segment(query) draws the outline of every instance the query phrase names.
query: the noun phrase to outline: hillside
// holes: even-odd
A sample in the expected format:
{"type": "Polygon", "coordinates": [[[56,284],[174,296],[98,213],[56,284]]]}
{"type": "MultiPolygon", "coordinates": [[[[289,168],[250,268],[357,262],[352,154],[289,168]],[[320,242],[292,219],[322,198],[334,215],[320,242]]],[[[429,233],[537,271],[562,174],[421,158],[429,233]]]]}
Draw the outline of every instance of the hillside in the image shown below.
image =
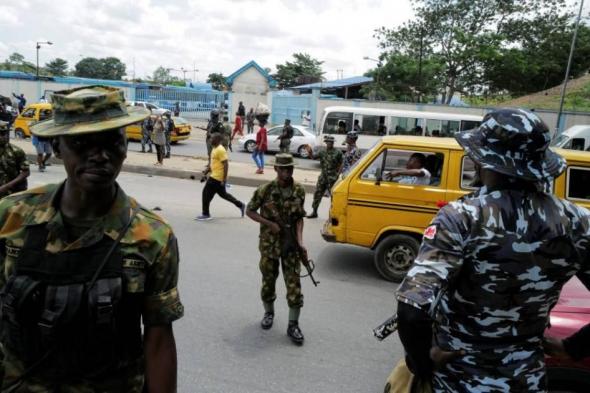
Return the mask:
{"type": "MultiPolygon", "coordinates": [[[[496,105],[509,106],[516,106],[539,109],[559,109],[559,104],[562,86],[560,85],[552,88],[528,95],[513,99],[498,102],[496,105]]],[[[586,75],[569,81],[567,87],[566,95],[564,103],[564,110],[590,112],[590,75],[586,75]]]]}

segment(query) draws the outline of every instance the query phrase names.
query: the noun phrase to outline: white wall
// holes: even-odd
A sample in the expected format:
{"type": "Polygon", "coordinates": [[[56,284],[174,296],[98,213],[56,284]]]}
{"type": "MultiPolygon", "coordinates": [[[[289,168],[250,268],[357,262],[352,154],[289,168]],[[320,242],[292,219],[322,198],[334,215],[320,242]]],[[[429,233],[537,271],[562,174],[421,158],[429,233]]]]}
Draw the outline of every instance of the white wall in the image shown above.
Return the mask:
{"type": "MultiPolygon", "coordinates": [[[[15,99],[11,96],[13,92],[19,95],[22,93],[24,94],[28,104],[38,102],[41,96],[47,91],[56,91],[84,86],[81,84],[66,84],[47,81],[34,81],[14,79],[8,79],[0,78],[0,94],[15,99]]],[[[130,100],[133,99],[134,93],[134,89],[125,87],[120,87],[124,92],[126,99],[130,100]]]]}
{"type": "Polygon", "coordinates": [[[268,92],[269,88],[268,82],[265,76],[260,73],[255,67],[250,67],[245,71],[235,78],[231,88],[233,93],[261,94],[265,94],[268,92]]]}

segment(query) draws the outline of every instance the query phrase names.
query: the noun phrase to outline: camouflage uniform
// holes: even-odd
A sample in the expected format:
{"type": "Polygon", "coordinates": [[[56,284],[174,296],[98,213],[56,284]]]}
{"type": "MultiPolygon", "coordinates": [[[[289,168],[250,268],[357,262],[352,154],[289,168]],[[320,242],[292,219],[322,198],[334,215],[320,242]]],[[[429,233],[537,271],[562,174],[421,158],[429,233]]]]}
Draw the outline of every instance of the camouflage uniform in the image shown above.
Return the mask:
{"type": "Polygon", "coordinates": [[[324,150],[319,153],[319,157],[321,168],[321,172],[317,182],[312,205],[313,212],[316,212],[320,204],[322,198],[326,191],[330,191],[332,187],[338,178],[339,172],[338,172],[343,161],[343,153],[338,149],[333,148],[324,150]]]}
{"type": "Polygon", "coordinates": [[[222,122],[217,122],[209,121],[207,127],[206,140],[206,144],[208,155],[209,157],[212,151],[211,138],[212,134],[217,133],[221,134],[223,137],[221,143],[227,151],[228,150],[229,138],[227,135],[227,131],[225,127],[222,122]]]}
{"type": "MultiPolygon", "coordinates": [[[[547,388],[542,338],[549,321],[549,312],[558,299],[562,286],[575,274],[590,289],[590,211],[545,192],[542,180],[554,178],[565,170],[565,161],[549,149],[549,130],[536,115],[528,111],[508,109],[489,113],[477,130],[460,133],[456,137],[469,155],[480,167],[505,175],[495,188],[484,186],[478,191],[442,208],[425,232],[422,244],[415,262],[400,287],[397,296],[403,317],[400,321],[400,335],[407,349],[412,345],[406,329],[423,330],[422,316],[429,316],[434,323],[425,321],[426,326],[432,326],[433,344],[445,351],[466,351],[435,371],[432,379],[434,392],[545,392],[547,388]],[[413,325],[409,324],[408,309],[417,314],[413,325]]],[[[410,348],[412,362],[424,364],[417,351],[410,348]]]]}
{"type": "MultiPolygon", "coordinates": [[[[9,143],[5,146],[0,148],[0,184],[4,185],[16,178],[21,172],[29,170],[29,164],[26,158],[24,151],[18,147],[9,143]]],[[[0,195],[1,198],[14,192],[25,190],[27,187],[27,181],[25,178],[17,188],[9,191],[0,195]]]]}
{"type": "Polygon", "coordinates": [[[347,174],[351,167],[360,159],[362,154],[358,147],[355,146],[351,149],[346,151],[344,154],[343,162],[342,171],[343,174],[347,174]]]}
{"type": "Polygon", "coordinates": [[[281,154],[282,153],[290,153],[290,148],[291,140],[294,134],[294,130],[292,126],[289,124],[284,126],[281,136],[279,136],[280,142],[279,146],[281,154]]]}
{"type": "MultiPolygon", "coordinates": [[[[271,304],[276,298],[275,285],[279,272],[279,258],[287,290],[287,300],[290,308],[301,308],[303,304],[303,296],[301,292],[300,275],[301,265],[299,256],[293,253],[285,257],[281,256],[281,239],[279,234],[274,234],[269,227],[262,224],[260,228],[259,247],[261,257],[259,266],[262,274],[262,282],[261,297],[263,302],[271,304]]],[[[302,186],[295,182],[286,190],[279,186],[275,179],[269,183],[258,187],[247,206],[247,210],[256,211],[260,208],[260,215],[269,220],[275,222],[289,223],[294,227],[296,222],[305,216],[304,204],[305,192],[302,186]],[[287,190],[288,195],[283,194],[287,190]]]]}
{"type": "MultiPolygon", "coordinates": [[[[7,197],[0,201],[0,259],[1,263],[0,288],[5,286],[7,280],[15,269],[15,264],[25,242],[29,226],[46,223],[49,234],[46,251],[56,253],[76,250],[91,246],[106,236],[114,240],[130,218],[130,209],[137,209],[138,213],[120,243],[123,260],[123,282],[124,294],[138,294],[144,298],[141,313],[144,326],[166,325],[183,316],[183,309],[177,290],[178,268],[178,254],[177,241],[169,225],[157,215],[142,207],[119,188],[116,199],[109,213],[82,236],[73,242],[68,242],[68,235],[61,212],[56,208],[62,185],[48,185],[16,195],[7,197]]],[[[99,375],[74,381],[66,381],[58,387],[35,377],[35,372],[15,391],[22,392],[52,392],[57,390],[63,392],[143,392],[143,358],[138,358],[130,364],[122,365],[113,374],[99,375]]],[[[2,382],[2,391],[16,381],[24,370],[24,364],[4,347],[4,359],[5,376],[2,382]]]]}

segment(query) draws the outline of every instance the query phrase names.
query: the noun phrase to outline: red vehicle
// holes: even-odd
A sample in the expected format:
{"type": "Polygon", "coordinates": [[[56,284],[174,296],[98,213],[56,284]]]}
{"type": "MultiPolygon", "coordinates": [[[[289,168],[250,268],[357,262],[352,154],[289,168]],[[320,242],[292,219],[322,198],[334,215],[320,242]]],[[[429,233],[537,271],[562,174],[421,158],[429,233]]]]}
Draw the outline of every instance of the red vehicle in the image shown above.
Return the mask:
{"type": "MultiPolygon", "coordinates": [[[[546,331],[547,335],[559,338],[568,337],[590,322],[590,292],[575,276],[563,288],[558,302],[551,312],[550,317],[551,327],[546,331]]],[[[547,357],[546,361],[548,376],[549,388],[550,392],[560,392],[585,393],[590,392],[590,358],[577,362],[547,357]]]]}

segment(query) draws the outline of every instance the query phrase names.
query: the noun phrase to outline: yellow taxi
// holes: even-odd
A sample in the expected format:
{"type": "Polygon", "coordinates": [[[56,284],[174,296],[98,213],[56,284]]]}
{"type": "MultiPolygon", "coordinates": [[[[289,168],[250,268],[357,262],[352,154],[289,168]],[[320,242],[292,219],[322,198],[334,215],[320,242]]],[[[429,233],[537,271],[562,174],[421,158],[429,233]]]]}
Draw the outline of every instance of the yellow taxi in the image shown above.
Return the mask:
{"type": "MultiPolygon", "coordinates": [[[[174,124],[174,128],[171,134],[171,143],[176,143],[180,141],[188,139],[192,130],[190,123],[185,119],[181,117],[170,117],[174,124]]],[[[126,127],[126,133],[128,140],[141,141],[142,137],[142,123],[136,123],[126,127]]]]}
{"type": "MultiPolygon", "coordinates": [[[[475,174],[473,162],[453,138],[442,138],[411,136],[384,137],[355,164],[348,174],[333,186],[329,217],[322,230],[322,236],[326,241],[351,244],[374,249],[374,264],[381,276],[390,281],[400,282],[416,257],[423,233],[439,209],[447,203],[475,190],[472,184],[475,174]],[[425,157],[425,168],[432,174],[427,184],[403,184],[388,178],[387,173],[403,169],[413,153],[422,153],[425,157]]],[[[553,149],[567,159],[568,169],[553,182],[554,194],[590,209],[590,153],[572,150],[553,149]]]]}
{"type": "Polygon", "coordinates": [[[41,121],[51,119],[53,115],[52,106],[50,103],[37,103],[26,106],[24,109],[17,117],[14,122],[15,138],[25,138],[31,136],[30,126],[35,123],[41,121]]]}

